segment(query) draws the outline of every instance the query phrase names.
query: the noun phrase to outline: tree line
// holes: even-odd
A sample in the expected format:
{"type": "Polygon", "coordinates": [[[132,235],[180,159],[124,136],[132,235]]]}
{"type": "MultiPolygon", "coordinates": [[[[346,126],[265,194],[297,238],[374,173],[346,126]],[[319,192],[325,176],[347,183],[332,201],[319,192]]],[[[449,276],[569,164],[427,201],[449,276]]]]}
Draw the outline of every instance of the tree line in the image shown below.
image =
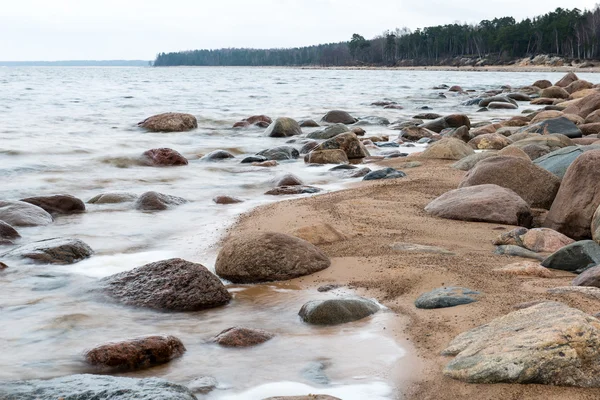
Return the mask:
{"type": "Polygon", "coordinates": [[[537,17],[524,19],[518,23],[513,17],[494,18],[470,25],[458,23],[429,27],[412,31],[407,28],[389,30],[370,40],[357,33],[347,42],[324,44],[312,46],[282,49],[262,49],[234,48],[214,50],[195,50],[158,54],[154,66],[321,66],[398,65],[409,63],[413,65],[445,65],[455,58],[487,59],[492,63],[504,63],[512,60],[544,54],[571,59],[587,60],[600,59],[600,5],[592,10],[566,9],[560,8],[537,17]]]}

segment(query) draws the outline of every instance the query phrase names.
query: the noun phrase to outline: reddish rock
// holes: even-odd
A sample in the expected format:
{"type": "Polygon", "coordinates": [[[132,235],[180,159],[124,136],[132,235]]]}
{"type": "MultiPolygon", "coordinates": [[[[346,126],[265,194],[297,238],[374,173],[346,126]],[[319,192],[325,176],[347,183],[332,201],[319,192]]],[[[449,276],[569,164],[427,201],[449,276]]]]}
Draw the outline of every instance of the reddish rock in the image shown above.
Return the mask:
{"type": "Polygon", "coordinates": [[[131,371],[144,369],[166,363],[173,359],[181,356],[186,350],[182,342],[174,336],[149,336],[141,338],[119,342],[105,344],[86,352],[85,356],[86,362],[94,366],[108,369],[127,370],[131,371]]]}
{"type": "Polygon", "coordinates": [[[535,82],[531,85],[541,89],[545,89],[552,86],[552,84],[550,81],[546,80],[539,80],[535,82]]]}
{"type": "Polygon", "coordinates": [[[86,208],[83,201],[71,195],[52,195],[50,196],[40,196],[23,199],[21,201],[37,206],[51,214],[70,214],[84,212],[86,208]]]}
{"type": "Polygon", "coordinates": [[[317,150],[331,150],[338,149],[343,150],[346,154],[348,159],[358,159],[366,157],[370,155],[364,146],[354,133],[349,132],[338,135],[322,143],[314,149],[317,150]]]}
{"type": "Polygon", "coordinates": [[[217,204],[222,204],[226,205],[230,204],[234,204],[243,202],[243,200],[236,197],[221,195],[222,196],[217,196],[213,198],[213,202],[217,204]]]}
{"type": "Polygon", "coordinates": [[[600,123],[600,110],[598,110],[591,112],[585,119],[585,124],[598,123],[600,123]]]}
{"type": "Polygon", "coordinates": [[[290,173],[284,175],[273,180],[272,182],[274,187],[285,186],[289,186],[304,185],[304,182],[298,177],[290,173]]]}
{"type": "Polygon", "coordinates": [[[572,286],[579,286],[600,287],[600,266],[596,266],[586,270],[576,277],[572,282],[572,286]]]}
{"type": "Polygon", "coordinates": [[[571,94],[564,89],[564,88],[556,86],[553,86],[542,90],[541,96],[542,98],[563,99],[567,99],[570,95],[571,94]]]}
{"type": "Polygon", "coordinates": [[[138,210],[147,211],[156,211],[165,210],[170,208],[176,206],[187,203],[187,200],[180,197],[165,194],[152,191],[141,194],[138,198],[134,204],[134,208],[138,210]]]}
{"type": "Polygon", "coordinates": [[[281,186],[277,187],[265,192],[265,195],[287,195],[308,194],[317,193],[323,190],[317,187],[302,185],[295,185],[293,186],[281,186]]]}
{"type": "Polygon", "coordinates": [[[265,123],[268,125],[267,126],[273,122],[271,118],[265,115],[256,115],[249,117],[242,120],[247,122],[250,124],[265,123]]]}
{"type": "Polygon", "coordinates": [[[251,124],[247,121],[239,121],[235,123],[234,122],[233,128],[246,128],[251,126],[251,124]]]}
{"type": "Polygon", "coordinates": [[[575,242],[574,240],[554,230],[546,228],[536,228],[530,230],[525,234],[521,238],[523,242],[523,247],[535,252],[542,253],[553,253],[570,244],[575,242]]]}
{"type": "Polygon", "coordinates": [[[579,79],[575,73],[571,72],[569,72],[555,84],[555,86],[562,87],[566,87],[568,86],[579,79]]]}
{"type": "Polygon", "coordinates": [[[190,114],[180,113],[164,113],[162,114],[154,115],[138,123],[139,126],[153,132],[179,132],[188,131],[197,128],[197,118],[190,114]]]}
{"type": "Polygon", "coordinates": [[[229,347],[249,347],[261,344],[271,339],[275,336],[274,334],[263,330],[238,327],[231,327],[233,328],[226,329],[214,338],[215,342],[222,346],[229,347]]]}
{"type": "Polygon", "coordinates": [[[583,135],[590,135],[599,134],[600,132],[600,122],[595,122],[597,123],[588,123],[580,125],[579,124],[579,129],[580,129],[583,135]]]}
{"type": "Polygon", "coordinates": [[[497,268],[492,271],[507,275],[524,276],[536,277],[545,278],[549,278],[553,277],[552,272],[548,269],[535,262],[526,261],[522,262],[514,263],[501,268],[497,268]]]}
{"type": "Polygon", "coordinates": [[[12,243],[12,240],[17,239],[21,237],[19,233],[9,224],[1,220],[0,221],[0,243],[1,245],[4,241],[8,243],[12,243]]]}
{"type": "Polygon", "coordinates": [[[562,111],[566,114],[576,114],[583,118],[587,118],[588,115],[597,110],[600,109],[600,93],[598,91],[587,96],[582,98],[575,104],[569,106],[562,111]]]}
{"type": "Polygon", "coordinates": [[[142,154],[148,165],[155,166],[179,166],[188,165],[188,160],[182,155],[178,152],[172,149],[168,148],[159,148],[148,150],[142,154]]]}
{"type": "Polygon", "coordinates": [[[252,164],[253,166],[264,167],[274,167],[278,165],[279,165],[277,161],[273,160],[267,160],[269,161],[257,162],[253,162],[252,164]]]}
{"type": "Polygon", "coordinates": [[[455,86],[451,86],[448,90],[448,91],[453,92],[463,92],[463,91],[462,87],[461,87],[457,85],[453,85],[455,86]]]}

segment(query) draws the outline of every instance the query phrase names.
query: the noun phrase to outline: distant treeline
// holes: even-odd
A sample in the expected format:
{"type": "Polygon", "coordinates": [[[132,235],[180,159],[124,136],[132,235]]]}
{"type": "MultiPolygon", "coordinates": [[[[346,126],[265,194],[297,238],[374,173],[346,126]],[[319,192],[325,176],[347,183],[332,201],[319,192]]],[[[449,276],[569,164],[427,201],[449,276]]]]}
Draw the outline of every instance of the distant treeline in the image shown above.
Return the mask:
{"type": "Polygon", "coordinates": [[[487,58],[501,62],[543,54],[573,59],[600,59],[600,9],[598,5],[594,10],[586,11],[559,8],[544,15],[518,22],[512,17],[507,17],[484,20],[475,25],[457,24],[429,27],[412,32],[406,28],[387,31],[369,41],[359,34],[353,34],[351,41],[288,49],[243,49],[197,50],[158,54],[154,66],[175,66],[179,65],[202,66],[311,66],[398,65],[410,60],[416,65],[437,64],[456,57],[487,58]]]}
{"type": "Polygon", "coordinates": [[[147,66],[152,65],[152,61],[142,60],[66,60],[64,61],[0,61],[0,66],[147,66]]]}

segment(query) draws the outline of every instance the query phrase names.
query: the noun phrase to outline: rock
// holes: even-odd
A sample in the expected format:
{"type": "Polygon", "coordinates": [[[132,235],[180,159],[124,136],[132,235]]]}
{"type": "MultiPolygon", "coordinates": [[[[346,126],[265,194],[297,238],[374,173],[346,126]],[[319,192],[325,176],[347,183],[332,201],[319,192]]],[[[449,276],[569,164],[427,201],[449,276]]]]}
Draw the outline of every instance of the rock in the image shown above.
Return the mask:
{"type": "Polygon", "coordinates": [[[375,171],[373,171],[368,173],[363,177],[363,181],[375,180],[388,179],[393,179],[405,177],[407,175],[403,172],[389,167],[375,171]]]}
{"type": "Polygon", "coordinates": [[[544,98],[561,99],[565,99],[569,98],[570,94],[569,92],[568,92],[563,88],[557,86],[553,86],[542,90],[541,97],[544,98]]]}
{"type": "Polygon", "coordinates": [[[445,308],[472,303],[472,302],[476,302],[481,292],[473,291],[473,290],[460,287],[443,287],[421,295],[416,299],[415,304],[416,307],[422,309],[430,309],[445,308]]]}
{"type": "Polygon", "coordinates": [[[470,119],[464,114],[452,114],[447,116],[430,121],[420,125],[423,128],[439,133],[444,129],[449,128],[458,128],[462,126],[465,126],[470,129],[471,125],[470,119]]]}
{"type": "Polygon", "coordinates": [[[496,247],[494,253],[500,255],[505,255],[519,257],[536,259],[537,260],[542,261],[546,258],[545,256],[524,248],[514,245],[501,245],[496,247]]]}
{"type": "Polygon", "coordinates": [[[278,177],[271,181],[271,182],[275,187],[282,186],[286,186],[303,185],[304,183],[300,178],[293,174],[289,173],[282,176],[278,177]]]}
{"type": "Polygon", "coordinates": [[[254,162],[253,161],[252,166],[265,167],[274,167],[278,165],[279,165],[277,161],[273,160],[269,160],[269,161],[258,162],[254,162]]]}
{"type": "Polygon", "coordinates": [[[302,127],[320,127],[320,125],[318,123],[311,119],[305,119],[307,120],[302,120],[298,122],[301,128],[302,127]]]}
{"type": "Polygon", "coordinates": [[[578,294],[590,298],[594,300],[600,300],[600,289],[595,287],[587,286],[565,286],[563,287],[556,287],[547,289],[547,293],[555,295],[561,295],[578,294]]]}
{"type": "Polygon", "coordinates": [[[239,121],[235,123],[234,122],[233,128],[247,128],[251,126],[251,124],[249,122],[245,121],[239,121]]]}
{"type": "Polygon", "coordinates": [[[326,127],[320,130],[315,131],[310,133],[306,135],[307,138],[316,139],[329,139],[339,134],[344,133],[349,131],[346,125],[342,124],[335,124],[326,127]]]}
{"type": "Polygon", "coordinates": [[[533,125],[534,124],[550,119],[558,118],[564,116],[564,114],[560,111],[552,110],[548,110],[550,111],[541,111],[534,116],[530,121],[533,125]]]}
{"type": "Polygon", "coordinates": [[[596,190],[600,175],[600,150],[590,150],[580,155],[568,168],[554,202],[544,223],[544,227],[551,228],[577,240],[591,238],[591,224],[593,215],[600,204],[600,191],[596,190]]]}
{"type": "Polygon", "coordinates": [[[539,80],[531,85],[541,89],[545,89],[552,86],[552,84],[550,81],[546,80],[539,80]]]}
{"type": "Polygon", "coordinates": [[[254,155],[256,156],[249,156],[244,158],[241,162],[242,163],[258,163],[262,162],[267,161],[267,158],[263,156],[258,156],[254,155]]]}
{"type": "Polygon", "coordinates": [[[595,387],[600,385],[598,374],[600,323],[597,319],[581,311],[557,302],[546,302],[510,313],[457,336],[441,354],[457,356],[443,369],[445,376],[471,383],[529,383],[572,386],[595,387]]]}
{"type": "Polygon", "coordinates": [[[218,385],[218,381],[214,378],[209,376],[204,376],[206,377],[201,377],[193,380],[187,384],[188,389],[196,393],[207,394],[216,389],[218,385]]]}
{"type": "Polygon", "coordinates": [[[153,132],[182,132],[191,130],[198,127],[196,117],[190,114],[180,113],[171,113],[165,113],[152,116],[138,123],[139,126],[153,132]]]}
{"type": "Polygon", "coordinates": [[[564,177],[568,168],[575,160],[579,156],[586,151],[600,149],[600,146],[569,146],[554,151],[538,158],[533,162],[537,165],[552,173],[560,179],[564,177]]]}
{"type": "Polygon", "coordinates": [[[138,199],[138,194],[123,192],[113,192],[111,193],[105,193],[99,194],[90,199],[87,203],[92,204],[114,204],[126,202],[132,202],[138,199]]]}
{"type": "Polygon", "coordinates": [[[240,203],[244,201],[243,200],[239,198],[230,196],[222,195],[218,196],[213,197],[213,202],[224,205],[240,203]]]}
{"type": "Polygon", "coordinates": [[[486,98],[485,98],[481,100],[478,104],[479,107],[488,107],[490,104],[495,103],[511,104],[515,106],[518,106],[515,100],[514,100],[507,96],[494,96],[486,98]]]}
{"type": "Polygon", "coordinates": [[[358,178],[363,177],[372,171],[371,170],[370,168],[365,167],[363,168],[358,169],[351,171],[342,171],[342,174],[341,174],[343,178],[358,178]]]}
{"type": "Polygon", "coordinates": [[[134,208],[138,210],[147,211],[154,211],[165,210],[170,208],[176,206],[187,203],[187,200],[183,199],[184,198],[164,194],[152,191],[143,194],[138,198],[134,204],[134,208]]]}
{"type": "Polygon", "coordinates": [[[591,89],[594,85],[592,83],[584,80],[576,80],[571,83],[567,86],[565,88],[566,91],[571,94],[575,93],[579,91],[587,89],[591,89]]]}
{"type": "Polygon", "coordinates": [[[286,117],[277,118],[277,119],[269,125],[264,134],[265,136],[272,137],[288,137],[302,134],[302,130],[298,123],[294,119],[286,117]]]}
{"type": "Polygon", "coordinates": [[[306,154],[310,153],[313,149],[319,145],[320,144],[316,141],[312,140],[308,141],[307,141],[300,150],[300,154],[306,154]]]}
{"type": "Polygon", "coordinates": [[[419,157],[430,159],[440,159],[459,160],[472,154],[474,154],[474,150],[464,142],[460,140],[452,138],[444,138],[430,145],[419,157]]]}
{"type": "Polygon", "coordinates": [[[566,114],[576,114],[585,119],[588,115],[597,110],[600,109],[600,91],[595,91],[595,92],[578,100],[575,104],[571,104],[562,111],[566,114]]]}
{"type": "Polygon", "coordinates": [[[358,127],[362,126],[381,125],[388,125],[391,123],[390,122],[387,118],[375,116],[368,116],[364,117],[360,117],[356,123],[353,125],[358,127]]]}
{"type": "Polygon", "coordinates": [[[108,369],[125,370],[137,370],[146,369],[157,365],[164,364],[175,358],[180,357],[186,350],[182,342],[177,338],[173,336],[148,336],[142,338],[110,343],[96,347],[86,352],[85,357],[86,362],[91,365],[108,369]]]}
{"type": "Polygon", "coordinates": [[[345,152],[349,160],[363,158],[369,156],[369,153],[354,133],[349,132],[338,135],[322,143],[312,151],[340,149],[345,152]]]}
{"type": "Polygon", "coordinates": [[[468,144],[475,149],[486,150],[500,150],[510,145],[511,141],[505,137],[496,133],[490,133],[477,136],[469,141],[468,144]]]}
{"type": "Polygon", "coordinates": [[[578,286],[595,287],[600,288],[600,266],[594,266],[584,271],[573,280],[572,283],[573,286],[578,286]]]}
{"type": "Polygon", "coordinates": [[[316,187],[303,185],[296,185],[292,186],[283,186],[277,187],[265,192],[265,195],[288,195],[309,194],[313,194],[322,191],[322,189],[316,187]]]}
{"type": "Polygon", "coordinates": [[[487,108],[490,109],[502,109],[513,110],[518,109],[518,106],[510,103],[498,102],[492,102],[488,104],[487,108]]]}
{"type": "Polygon", "coordinates": [[[412,117],[415,119],[432,120],[440,118],[443,118],[443,116],[439,114],[435,113],[421,113],[414,116],[412,117]]]}
{"type": "Polygon", "coordinates": [[[151,166],[179,166],[188,165],[188,160],[182,155],[178,152],[172,149],[168,148],[159,148],[148,150],[142,154],[147,164],[151,166]]]}
{"type": "Polygon", "coordinates": [[[254,124],[255,125],[261,123],[271,124],[273,120],[269,117],[265,115],[255,115],[241,120],[247,122],[250,124],[254,124]]]}
{"type": "Polygon", "coordinates": [[[417,244],[411,243],[397,242],[390,245],[393,250],[399,252],[422,253],[440,254],[447,255],[455,255],[455,253],[451,252],[446,249],[440,247],[417,244]]]}
{"type": "Polygon", "coordinates": [[[423,138],[430,138],[434,136],[435,132],[428,130],[428,129],[416,126],[410,126],[402,129],[399,135],[399,138],[410,141],[415,141],[419,140],[423,138]]]}
{"type": "Polygon", "coordinates": [[[531,144],[521,147],[521,150],[526,153],[531,160],[535,160],[551,152],[551,148],[543,145],[531,144]]]}
{"type": "Polygon", "coordinates": [[[600,263],[600,245],[592,240],[584,240],[569,244],[552,254],[542,262],[543,267],[573,272],[581,271],[594,266],[600,263]]]}
{"type": "Polygon", "coordinates": [[[306,241],[316,246],[324,244],[328,244],[346,240],[346,236],[327,223],[318,223],[320,224],[302,227],[294,230],[291,235],[306,241]]]}
{"type": "Polygon", "coordinates": [[[593,215],[591,225],[591,229],[592,237],[596,242],[600,243],[600,206],[599,206],[593,215]]]}
{"type": "Polygon", "coordinates": [[[590,113],[585,119],[585,124],[598,123],[600,123],[600,109],[590,113]]]}
{"type": "Polygon", "coordinates": [[[336,325],[356,321],[367,317],[379,311],[380,307],[372,301],[359,297],[348,297],[336,299],[309,301],[303,305],[298,314],[304,322],[315,325],[336,325]]]}
{"type": "Polygon", "coordinates": [[[526,261],[510,264],[501,268],[492,269],[496,272],[507,275],[522,276],[536,277],[543,278],[550,278],[554,275],[546,268],[535,262],[526,261]]]}
{"type": "Polygon", "coordinates": [[[508,146],[501,150],[496,154],[499,156],[507,156],[520,158],[524,159],[528,161],[531,161],[528,155],[523,150],[516,147],[512,147],[508,146]]]}
{"type": "Polygon", "coordinates": [[[217,275],[234,283],[252,283],[287,280],[317,272],[330,267],[330,260],[323,252],[307,241],[285,234],[270,232],[263,232],[236,236],[226,241],[217,258],[215,268],[217,275]]]}
{"type": "Polygon", "coordinates": [[[351,129],[351,132],[355,133],[358,136],[364,136],[366,132],[363,128],[356,126],[351,129]]]}
{"type": "Polygon", "coordinates": [[[460,86],[456,85],[453,86],[448,89],[448,91],[453,92],[463,92],[463,90],[460,86]]]}
{"type": "Polygon", "coordinates": [[[458,128],[449,128],[441,133],[444,137],[451,138],[455,138],[460,140],[466,143],[470,141],[471,139],[469,132],[469,127],[468,129],[466,126],[462,126],[458,128]]]}
{"type": "MultiPolygon", "coordinates": [[[[600,138],[596,137],[592,137],[597,135],[593,135],[589,137],[577,138],[571,140],[575,143],[574,144],[582,146],[597,145],[599,144],[600,138]]],[[[600,128],[600,123],[599,126],[600,128]]]]}
{"type": "Polygon", "coordinates": [[[510,93],[505,96],[516,101],[524,101],[528,102],[531,101],[531,97],[524,93],[517,92],[513,93],[510,93]]]}
{"type": "Polygon", "coordinates": [[[317,288],[317,291],[320,292],[327,292],[343,287],[343,285],[339,284],[327,284],[317,288]]]}
{"type": "Polygon", "coordinates": [[[583,135],[596,135],[600,133],[600,122],[595,122],[597,123],[591,123],[579,125],[579,129],[580,129],[583,135]]]}
{"type": "Polygon", "coordinates": [[[53,222],[53,219],[51,215],[43,209],[35,205],[21,201],[4,201],[0,200],[0,220],[12,226],[40,226],[47,225],[53,222]]]}
{"type": "Polygon", "coordinates": [[[334,149],[330,150],[314,150],[307,154],[304,158],[305,163],[314,164],[346,164],[349,162],[348,158],[346,154],[343,150],[339,149],[334,149]]]}
{"type": "Polygon", "coordinates": [[[257,155],[265,157],[268,160],[275,160],[279,161],[286,160],[297,159],[299,156],[299,152],[294,148],[290,146],[279,146],[277,147],[260,151],[257,155]]]}
{"type": "Polygon", "coordinates": [[[226,159],[235,158],[235,156],[229,152],[224,150],[216,150],[207,154],[200,158],[201,161],[218,161],[226,159]]]}
{"type": "Polygon", "coordinates": [[[469,171],[480,161],[488,158],[497,156],[497,151],[484,151],[486,152],[475,153],[468,156],[458,161],[452,165],[453,168],[465,171],[469,171]]]}
{"type": "Polygon", "coordinates": [[[533,105],[552,105],[555,103],[556,99],[550,98],[536,98],[532,100],[530,104],[533,105]]]}
{"type": "Polygon", "coordinates": [[[500,223],[505,224],[530,226],[532,219],[531,212],[527,203],[513,191],[493,184],[485,184],[476,186],[459,188],[448,192],[435,199],[425,207],[425,211],[437,217],[467,221],[500,223]]]}
{"type": "Polygon", "coordinates": [[[46,380],[13,381],[5,382],[0,386],[0,398],[14,400],[38,400],[42,399],[63,400],[162,400],[196,400],[196,396],[186,387],[157,378],[147,378],[143,379],[82,374],[84,375],[72,375],[46,380]]]}
{"type": "Polygon", "coordinates": [[[261,344],[271,339],[275,336],[274,334],[263,330],[238,327],[232,327],[223,331],[214,338],[214,342],[222,346],[229,347],[249,347],[261,344]]]}
{"type": "Polygon", "coordinates": [[[12,244],[12,241],[21,237],[17,230],[16,230],[9,224],[5,222],[0,220],[0,245],[5,244],[12,244]]]}
{"type": "Polygon", "coordinates": [[[471,170],[470,170],[458,187],[462,188],[485,184],[494,184],[505,188],[510,189],[516,193],[531,206],[537,208],[549,209],[560,187],[560,179],[549,172],[537,166],[530,161],[515,157],[503,157],[499,156],[485,159],[481,161],[471,170]]]}
{"type": "Polygon", "coordinates": [[[503,234],[493,242],[497,245],[508,244],[517,245],[538,253],[553,253],[575,241],[558,232],[547,228],[537,228],[528,230],[524,228],[518,228],[510,232],[503,234]]]}
{"type": "Polygon", "coordinates": [[[231,296],[219,279],[203,265],[176,258],[147,264],[132,270],[113,275],[100,280],[101,290],[109,296],[124,304],[160,310],[181,311],[196,311],[220,306],[230,302],[231,296]]]}
{"type": "Polygon", "coordinates": [[[17,247],[6,253],[1,256],[27,258],[37,262],[49,264],[73,264],[91,256],[94,252],[88,245],[79,239],[69,238],[55,238],[38,241],[17,247]]]}
{"type": "Polygon", "coordinates": [[[310,394],[306,396],[282,396],[270,397],[263,400],[342,400],[342,399],[335,397],[327,395],[315,394],[310,394]]]}
{"type": "Polygon", "coordinates": [[[357,122],[358,120],[350,115],[350,114],[344,111],[338,110],[334,110],[326,113],[326,114],[321,121],[329,123],[340,123],[348,125],[357,122]]]}
{"type": "Polygon", "coordinates": [[[566,87],[568,86],[579,79],[575,73],[571,72],[569,72],[555,84],[555,86],[560,87],[566,87]]]}
{"type": "Polygon", "coordinates": [[[523,128],[520,132],[539,133],[543,135],[556,134],[561,134],[571,138],[577,138],[582,136],[582,132],[575,124],[565,117],[557,117],[559,118],[548,119],[523,128]]]}
{"type": "Polygon", "coordinates": [[[21,201],[40,207],[50,214],[71,214],[85,211],[85,204],[79,199],[70,195],[53,195],[51,196],[40,196],[23,199],[21,201]]]}

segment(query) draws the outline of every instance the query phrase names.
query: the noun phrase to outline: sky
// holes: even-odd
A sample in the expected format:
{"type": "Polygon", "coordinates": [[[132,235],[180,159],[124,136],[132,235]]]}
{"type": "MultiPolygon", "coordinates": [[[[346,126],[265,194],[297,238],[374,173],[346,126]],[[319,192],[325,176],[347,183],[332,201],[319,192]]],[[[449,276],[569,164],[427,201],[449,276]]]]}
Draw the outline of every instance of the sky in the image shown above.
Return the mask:
{"type": "Polygon", "coordinates": [[[598,0],[504,0],[286,0],[2,0],[0,8],[0,61],[36,61],[133,59],[154,60],[156,53],[206,48],[248,47],[259,48],[292,47],[349,40],[353,33],[357,33],[371,39],[385,30],[406,27],[413,29],[421,27],[458,22],[472,23],[503,16],[512,16],[518,20],[546,13],[558,7],[568,8],[593,9],[598,0]]]}

